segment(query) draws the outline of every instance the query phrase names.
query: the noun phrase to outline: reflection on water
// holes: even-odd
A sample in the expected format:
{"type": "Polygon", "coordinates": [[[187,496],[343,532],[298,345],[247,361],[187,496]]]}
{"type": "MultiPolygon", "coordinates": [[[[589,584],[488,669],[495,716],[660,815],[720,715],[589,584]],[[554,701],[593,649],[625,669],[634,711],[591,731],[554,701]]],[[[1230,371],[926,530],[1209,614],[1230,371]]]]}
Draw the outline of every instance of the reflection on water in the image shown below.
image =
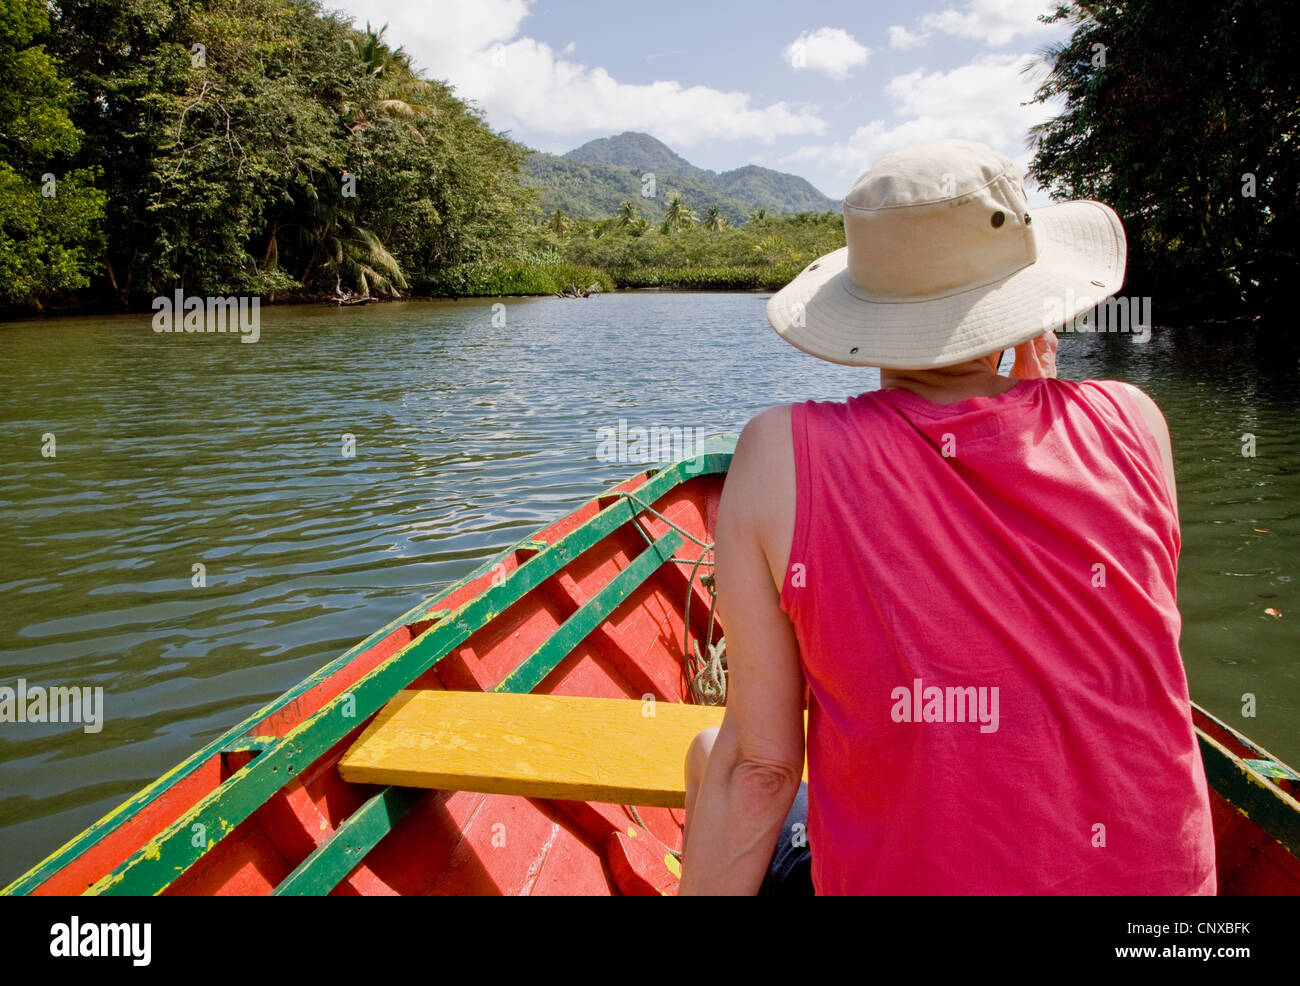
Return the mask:
{"type": "MultiPolygon", "coordinates": [[[[155,336],[146,317],[78,318],[0,326],[0,416],[4,477],[0,497],[0,684],[103,686],[107,716],[98,735],[67,725],[0,725],[0,883],[13,877],[184,757],[360,639],[484,560],[635,469],[598,460],[599,428],[637,425],[736,431],[757,409],[787,400],[840,398],[878,385],[876,372],[824,364],[789,348],[766,326],[763,295],[640,293],[581,300],[538,299],[506,301],[506,325],[493,326],[491,301],[404,303],[338,310],[323,306],[263,309],[261,341],[242,346],[236,337],[155,336]],[[55,435],[56,457],[40,455],[46,434],[55,435]],[[355,455],[344,456],[344,435],[355,436],[355,455]]],[[[1143,347],[1124,337],[1064,337],[1059,360],[1063,377],[1119,377],[1145,388],[1164,409],[1174,436],[1184,537],[1180,590],[1186,659],[1194,697],[1288,759],[1300,762],[1296,582],[1300,572],[1300,405],[1295,344],[1258,333],[1203,329],[1158,333],[1143,347]],[[1257,696],[1258,718],[1240,718],[1245,693],[1257,696]],[[1257,456],[1241,455],[1244,434],[1256,435],[1257,456]]]]}

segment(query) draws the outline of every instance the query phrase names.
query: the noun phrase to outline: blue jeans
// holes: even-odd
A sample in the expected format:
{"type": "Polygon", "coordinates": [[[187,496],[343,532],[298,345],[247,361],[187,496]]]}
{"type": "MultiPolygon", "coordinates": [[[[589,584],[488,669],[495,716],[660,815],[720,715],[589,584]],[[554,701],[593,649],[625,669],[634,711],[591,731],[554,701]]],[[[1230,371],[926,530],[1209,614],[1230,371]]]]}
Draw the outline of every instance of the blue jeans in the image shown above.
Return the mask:
{"type": "Polygon", "coordinates": [[[766,875],[758,892],[758,896],[811,896],[815,894],[811,876],[811,856],[807,835],[807,783],[802,782],[780,834],[766,875]]]}

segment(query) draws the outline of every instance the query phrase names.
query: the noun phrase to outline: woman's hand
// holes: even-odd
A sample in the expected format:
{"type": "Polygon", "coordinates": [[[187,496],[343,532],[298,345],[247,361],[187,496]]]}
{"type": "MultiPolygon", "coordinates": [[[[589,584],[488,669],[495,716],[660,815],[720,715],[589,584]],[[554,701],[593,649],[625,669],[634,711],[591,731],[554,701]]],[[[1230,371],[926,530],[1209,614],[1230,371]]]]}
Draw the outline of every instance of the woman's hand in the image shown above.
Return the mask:
{"type": "Polygon", "coordinates": [[[1043,334],[1015,347],[1015,360],[1009,375],[1020,379],[1051,378],[1057,377],[1056,358],[1058,340],[1053,330],[1049,330],[1043,334]]]}

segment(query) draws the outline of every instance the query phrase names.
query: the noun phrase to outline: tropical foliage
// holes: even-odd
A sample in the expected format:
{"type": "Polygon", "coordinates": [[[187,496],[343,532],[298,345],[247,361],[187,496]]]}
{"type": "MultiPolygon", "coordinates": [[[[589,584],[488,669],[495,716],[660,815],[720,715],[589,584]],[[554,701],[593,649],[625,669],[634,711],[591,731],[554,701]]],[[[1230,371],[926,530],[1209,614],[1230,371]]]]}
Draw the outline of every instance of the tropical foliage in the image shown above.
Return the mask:
{"type": "Polygon", "coordinates": [[[46,271],[10,280],[10,301],[34,305],[87,284],[94,269],[93,293],[120,306],[147,304],[147,298],[176,289],[206,293],[353,292],[362,296],[434,291],[497,259],[517,258],[532,233],[533,204],[519,181],[526,150],[491,129],[444,84],[420,77],[403,51],[389,45],[383,28],[359,30],[307,0],[59,0],[51,20],[40,0],[0,0],[0,125],[5,155],[0,172],[0,270],[46,271]],[[21,217],[38,213],[11,205],[17,194],[31,198],[39,173],[63,163],[68,173],[40,230],[67,230],[59,257],[27,231],[19,240],[37,260],[5,250],[21,217]],[[46,100],[36,108],[7,94],[35,88],[46,100]],[[103,223],[93,205],[107,199],[103,223]],[[40,128],[23,122],[40,111],[40,128]],[[57,63],[68,82],[53,75],[57,63]]]}
{"type": "Polygon", "coordinates": [[[687,223],[685,206],[679,203],[678,220],[669,230],[661,226],[647,228],[644,219],[633,219],[625,209],[616,217],[596,222],[576,222],[562,249],[567,260],[607,271],[620,287],[773,288],[783,285],[815,258],[845,245],[842,214],[828,212],[756,217],[736,228],[710,222],[722,217],[708,215],[703,223],[687,223]]]}
{"type": "MultiPolygon", "coordinates": [[[[586,286],[774,287],[844,241],[842,221],[826,198],[801,179],[753,166],[719,174],[696,167],[648,135],[629,133],[591,142],[561,158],[530,151],[494,130],[446,84],[424,76],[381,26],[356,27],[313,0],[0,0],[0,305],[6,312],[84,304],[142,309],[158,294],[259,294],[268,298],[539,293],[586,286]]],[[[1189,0],[1173,18],[1158,0],[1079,0],[1059,5],[1053,18],[1073,25],[1070,38],[1046,52],[1052,70],[1037,98],[1064,103],[1064,114],[1035,128],[1032,174],[1056,196],[1101,198],[1120,211],[1130,235],[1130,292],[1158,296],[1157,305],[1256,309],[1281,299],[1300,241],[1300,95],[1289,46],[1300,30],[1300,5],[1259,0],[1189,0]]]]}
{"type": "Polygon", "coordinates": [[[1062,99],[1066,112],[1036,128],[1032,175],[1058,197],[1099,199],[1115,207],[1127,228],[1130,254],[1128,292],[1149,295],[1163,310],[1259,310],[1280,299],[1296,269],[1300,216],[1300,80],[1292,47],[1300,29],[1300,5],[1269,0],[1186,0],[1174,14],[1162,0],[1104,0],[1061,4],[1052,18],[1074,24],[1070,39],[1046,51],[1053,71],[1037,92],[1040,100],[1062,99]]]}
{"type": "Polygon", "coordinates": [[[80,136],[68,113],[70,86],[42,42],[49,29],[48,7],[40,0],[0,0],[0,304],[25,303],[39,308],[43,301],[88,285],[100,250],[99,229],[105,201],[92,169],[68,167],[80,147],[80,136]]]}

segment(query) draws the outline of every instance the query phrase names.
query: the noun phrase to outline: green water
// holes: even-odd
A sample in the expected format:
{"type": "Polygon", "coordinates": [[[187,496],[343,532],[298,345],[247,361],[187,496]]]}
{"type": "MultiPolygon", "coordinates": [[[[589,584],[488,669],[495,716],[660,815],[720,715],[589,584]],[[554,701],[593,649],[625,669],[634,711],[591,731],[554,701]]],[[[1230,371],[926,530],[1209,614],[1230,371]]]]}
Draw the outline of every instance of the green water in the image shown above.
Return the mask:
{"type": "MultiPolygon", "coordinates": [[[[487,301],[263,309],[260,342],[242,345],[235,336],[155,335],[147,317],[73,318],[0,325],[0,684],[103,686],[105,722],[97,734],[73,724],[0,724],[0,883],[7,882],[145,784],[376,628],[637,467],[598,461],[598,428],[642,425],[734,431],[764,405],[800,399],[837,399],[877,386],[875,372],[823,364],[786,346],[766,326],[763,294],[634,293],[581,300],[506,301],[504,325],[487,301]],[[191,585],[195,564],[206,566],[206,587],[191,585]],[[55,435],[55,457],[41,455],[45,434],[55,435]],[[355,456],[343,456],[343,435],[355,435],[355,456]]],[[[1156,333],[1146,346],[1124,337],[1071,336],[1061,343],[1061,375],[1128,379],[1152,393],[1166,413],[1174,437],[1184,538],[1180,590],[1186,657],[1193,697],[1293,763],[1300,762],[1300,397],[1296,346],[1259,334],[1207,329],[1156,333]],[[1256,695],[1257,717],[1241,718],[1245,693],[1256,695]],[[1256,457],[1242,456],[1242,434],[1256,435],[1256,457]]]]}

